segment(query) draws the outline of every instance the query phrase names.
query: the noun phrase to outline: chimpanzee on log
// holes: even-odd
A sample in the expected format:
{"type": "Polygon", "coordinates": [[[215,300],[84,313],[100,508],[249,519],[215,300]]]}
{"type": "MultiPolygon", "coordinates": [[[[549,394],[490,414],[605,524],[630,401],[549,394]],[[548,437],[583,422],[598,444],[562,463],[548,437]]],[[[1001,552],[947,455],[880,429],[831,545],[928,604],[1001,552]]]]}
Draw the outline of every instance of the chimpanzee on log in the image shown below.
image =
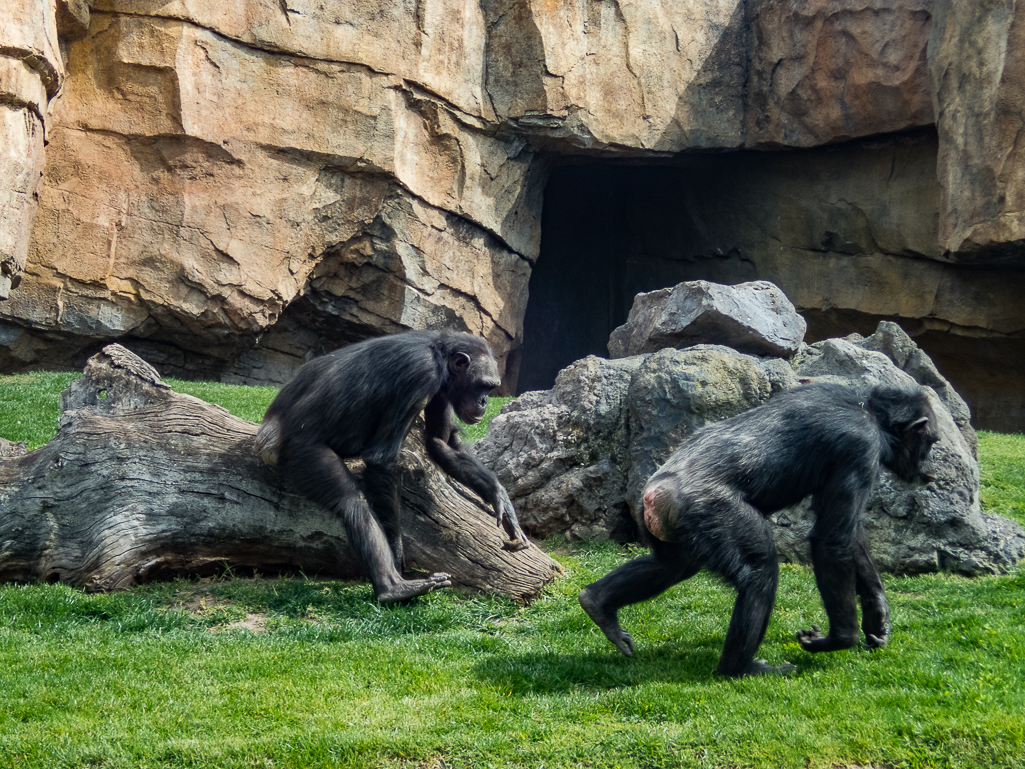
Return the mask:
{"type": "Polygon", "coordinates": [[[653,597],[704,568],[719,573],[739,591],[717,672],[732,677],[794,670],[794,665],[771,666],[754,656],[765,634],[778,585],[777,553],[766,517],[811,495],[816,520],[810,536],[815,579],[830,623],[828,635],[823,636],[816,627],[796,633],[802,648],[812,653],[853,647],[858,639],[856,595],[861,599],[862,627],[869,647],[885,646],[889,633],[889,611],[882,581],[867,548],[863,530],[864,510],[882,464],[906,482],[917,484],[934,480],[922,468],[937,437],[935,418],[924,388],[909,390],[877,385],[865,399],[840,384],[814,384],[793,389],[754,409],[696,432],[649,480],[643,494],[643,522],[653,537],[651,555],[635,559],[585,588],[578,597],[586,613],[624,654],[631,657],[634,642],[618,623],[618,609],[653,597]]]}
{"type": "Polygon", "coordinates": [[[418,414],[424,413],[428,450],[433,460],[451,476],[471,488],[494,506],[499,526],[504,526],[512,540],[503,545],[510,550],[528,546],[512,504],[498,478],[463,447],[454,414],[470,425],[479,422],[485,414],[489,393],[500,384],[496,362],[487,343],[467,333],[415,331],[360,342],[306,363],[270,404],[255,440],[255,449],[267,464],[279,465],[284,476],[303,494],[339,514],[363,568],[381,602],[402,601],[451,584],[449,574],[435,573],[424,579],[404,580],[401,574],[404,564],[402,536],[399,525],[398,460],[401,446],[418,414]],[[363,493],[342,459],[356,457],[364,459],[363,493]]]}

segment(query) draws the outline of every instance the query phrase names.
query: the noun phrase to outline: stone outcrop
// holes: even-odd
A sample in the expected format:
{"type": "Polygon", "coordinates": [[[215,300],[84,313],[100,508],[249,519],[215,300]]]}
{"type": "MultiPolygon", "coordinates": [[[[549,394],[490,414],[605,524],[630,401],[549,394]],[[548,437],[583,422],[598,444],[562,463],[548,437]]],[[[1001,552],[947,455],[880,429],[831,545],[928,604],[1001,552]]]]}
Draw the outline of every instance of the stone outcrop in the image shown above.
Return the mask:
{"type": "Polygon", "coordinates": [[[940,208],[940,244],[959,259],[988,261],[987,252],[995,251],[1020,265],[1025,236],[1025,115],[1022,110],[1022,96],[1025,85],[1025,9],[1012,2],[967,2],[963,0],[936,0],[929,49],[929,62],[940,144],[937,172],[943,192],[940,208]]]}
{"type": "MultiPolygon", "coordinates": [[[[44,144],[49,103],[60,88],[64,78],[64,68],[58,45],[57,8],[50,0],[9,0],[0,14],[0,168],[0,300],[7,299],[11,290],[20,284],[27,259],[31,229],[37,206],[36,191],[44,164],[44,144]]],[[[57,3],[65,9],[68,3],[57,3]]]]}
{"type": "Polygon", "coordinates": [[[682,350],[664,349],[649,355],[632,379],[627,393],[629,434],[626,497],[634,521],[640,521],[641,495],[646,481],[680,444],[696,430],[706,424],[731,417],[766,402],[772,395],[797,385],[797,378],[787,362],[779,358],[746,355],[720,345],[701,345],[682,350]]]}
{"type": "Polygon", "coordinates": [[[94,11],[88,37],[69,48],[69,82],[54,115],[61,125],[51,136],[50,165],[36,225],[30,283],[3,310],[31,328],[62,332],[73,341],[129,335],[229,360],[239,357],[302,292],[304,306],[335,320],[343,340],[410,327],[461,325],[488,338],[501,358],[508,352],[521,322],[529,264],[523,255],[536,251],[537,229],[523,200],[531,152],[522,142],[505,143],[488,136],[451,105],[440,105],[397,74],[384,74],[384,61],[349,65],[347,53],[290,27],[279,6],[261,45],[245,44],[252,22],[201,4],[198,19],[140,17],[130,2],[115,13],[102,2],[94,11]],[[295,56],[264,50],[291,47],[295,56]]]}
{"type": "MultiPolygon", "coordinates": [[[[826,340],[805,348],[793,360],[794,372],[803,379],[838,383],[861,390],[878,383],[902,386],[917,384],[930,388],[940,440],[933,448],[930,463],[937,477],[933,483],[913,489],[884,471],[866,512],[866,538],[879,568],[902,573],[948,570],[971,575],[1005,570],[1025,557],[1025,530],[1006,518],[982,513],[979,506],[979,472],[976,460],[977,440],[964,401],[938,373],[932,363],[894,323],[883,323],[873,336],[826,340]]],[[[807,501],[796,508],[777,514],[774,519],[774,535],[783,558],[803,563],[811,563],[806,540],[814,522],[807,501]]]]}
{"type": "Polygon", "coordinates": [[[494,470],[513,498],[521,524],[537,539],[562,534],[576,539],[629,538],[634,535],[626,498],[626,472],[628,463],[627,394],[634,373],[643,362],[643,356],[611,360],[589,356],[561,371],[552,390],[528,392],[504,406],[501,414],[490,422],[488,435],[474,446],[475,455],[494,470]]]}
{"type": "MultiPolygon", "coordinates": [[[[802,381],[837,382],[863,393],[876,384],[929,387],[941,440],[934,447],[930,467],[938,479],[925,487],[912,488],[885,472],[868,505],[866,531],[871,550],[881,568],[905,574],[942,570],[973,574],[1004,571],[1025,557],[1025,531],[1011,521],[980,512],[976,442],[965,404],[897,324],[883,323],[871,337],[852,336],[803,346],[792,360],[746,355],[719,345],[700,345],[608,361],[590,356],[561,371],[553,390],[527,393],[505,407],[474,450],[507,486],[522,523],[536,536],[629,539],[636,535],[641,492],[649,476],[698,428],[745,411],[802,381]]],[[[807,502],[775,514],[772,525],[781,559],[810,564],[807,540],[813,521],[807,502]]]]}
{"type": "Polygon", "coordinates": [[[796,353],[802,344],[807,324],[780,289],[767,281],[758,281],[729,286],[701,281],[692,281],[636,296],[626,323],[613,331],[608,344],[610,357],[617,358],[651,352],[669,347],[680,348],[700,343],[721,344],[749,354],[788,357],[796,353]]]}
{"type": "Polygon", "coordinates": [[[751,80],[746,122],[748,143],[811,147],[858,137],[882,134],[930,124],[934,120],[926,60],[933,0],[801,0],[797,2],[749,1],[751,80]]]}
{"type": "MultiPolygon", "coordinates": [[[[410,328],[458,327],[486,336],[506,370],[506,389],[514,389],[525,350],[528,285],[542,249],[542,205],[561,163],[626,159],[681,170],[688,180],[655,199],[656,226],[633,231],[619,266],[651,265],[642,280],[591,270],[570,280],[610,294],[609,323],[599,325],[603,342],[628,311],[616,298],[696,278],[735,283],[764,278],[778,284],[810,322],[812,339],[899,319],[944,368],[977,354],[974,371],[956,371],[977,414],[1004,415],[1025,377],[1011,362],[1025,335],[1020,303],[1011,295],[1023,269],[1016,95],[1022,87],[1020,28],[1013,6],[962,0],[663,0],[643,3],[425,0],[416,4],[248,0],[229,5],[188,0],[16,0],[0,13],[0,109],[5,187],[0,193],[0,371],[79,366],[105,343],[117,338],[171,375],[280,383],[310,356],[360,338],[410,328]],[[685,275],[659,251],[666,249],[691,262],[685,275]],[[996,364],[1000,383],[984,379],[996,364]]],[[[610,217],[596,210],[585,226],[597,230],[610,217]]],[[[1024,402],[1006,427],[1025,426],[1024,402]]],[[[544,286],[531,287],[532,302],[548,302],[544,286]]],[[[556,368],[591,351],[577,338],[574,354],[556,368]]],[[[552,337],[577,335],[550,322],[552,337]]]]}

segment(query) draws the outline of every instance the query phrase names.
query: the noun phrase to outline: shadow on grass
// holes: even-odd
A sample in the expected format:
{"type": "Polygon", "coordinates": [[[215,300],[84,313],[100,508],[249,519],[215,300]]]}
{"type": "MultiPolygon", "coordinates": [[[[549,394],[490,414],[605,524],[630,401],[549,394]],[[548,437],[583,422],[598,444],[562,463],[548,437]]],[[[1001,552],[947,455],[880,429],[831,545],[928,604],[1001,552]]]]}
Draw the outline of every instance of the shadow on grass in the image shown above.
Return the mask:
{"type": "Polygon", "coordinates": [[[566,653],[544,652],[488,658],[474,666],[473,671],[478,678],[517,695],[536,694],[558,694],[580,689],[606,690],[652,683],[697,683],[713,681],[720,651],[714,647],[714,639],[706,639],[691,647],[682,641],[665,644],[649,650],[637,650],[633,657],[627,658],[611,647],[609,652],[566,653]]]}
{"type": "MultiPolygon", "coordinates": [[[[708,684],[726,680],[717,675],[722,640],[720,636],[707,635],[688,639],[671,640],[643,649],[637,649],[632,657],[623,656],[610,645],[608,651],[573,653],[544,652],[491,657],[476,664],[472,670],[475,676],[515,695],[552,695],[581,689],[605,690],[654,684],[708,684]]],[[[768,643],[763,650],[773,664],[780,664],[785,660],[797,666],[797,670],[786,677],[798,678],[828,669],[836,662],[830,660],[831,655],[813,655],[798,650],[784,649],[783,644],[768,643]]],[[[859,653],[858,649],[840,654],[859,653]]]]}

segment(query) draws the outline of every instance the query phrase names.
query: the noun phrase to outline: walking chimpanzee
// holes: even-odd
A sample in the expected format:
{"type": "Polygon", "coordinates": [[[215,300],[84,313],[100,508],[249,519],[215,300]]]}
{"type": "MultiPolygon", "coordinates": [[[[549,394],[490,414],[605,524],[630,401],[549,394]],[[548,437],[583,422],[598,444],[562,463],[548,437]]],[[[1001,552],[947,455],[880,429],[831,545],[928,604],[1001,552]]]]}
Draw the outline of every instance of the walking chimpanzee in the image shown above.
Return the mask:
{"type": "Polygon", "coordinates": [[[279,465],[284,476],[308,497],[340,514],[351,543],[381,603],[405,600],[451,584],[449,574],[435,573],[424,579],[404,580],[401,575],[404,563],[402,536],[399,524],[398,459],[401,447],[417,415],[424,413],[428,453],[449,475],[473,489],[494,507],[499,526],[504,526],[511,539],[504,547],[511,550],[528,546],[508,494],[496,477],[463,447],[454,415],[469,424],[478,423],[485,414],[489,393],[500,384],[495,358],[485,341],[468,333],[415,331],[363,341],[306,363],[270,404],[255,440],[255,448],[266,463],[279,465]],[[365,463],[362,495],[356,480],[342,460],[361,456],[365,463]]]}
{"type": "Polygon", "coordinates": [[[889,632],[889,611],[881,579],[866,546],[863,530],[864,510],[882,464],[908,483],[927,483],[934,478],[922,469],[937,437],[934,415],[925,390],[877,386],[865,397],[836,384],[809,384],[781,394],[765,404],[727,420],[704,427],[683,444],[649,480],[643,493],[643,520],[652,537],[652,554],[633,560],[586,587],[578,597],[586,613],[627,657],[633,653],[633,639],[619,626],[618,609],[653,597],[706,568],[726,578],[739,591],[717,672],[730,677],[794,670],[792,665],[771,666],[754,656],[765,634],[778,585],[777,553],[766,517],[811,495],[816,520],[810,536],[815,579],[830,623],[825,637],[815,628],[796,633],[801,646],[810,653],[854,647],[858,638],[856,594],[861,601],[863,630],[870,648],[885,645],[889,632]]]}

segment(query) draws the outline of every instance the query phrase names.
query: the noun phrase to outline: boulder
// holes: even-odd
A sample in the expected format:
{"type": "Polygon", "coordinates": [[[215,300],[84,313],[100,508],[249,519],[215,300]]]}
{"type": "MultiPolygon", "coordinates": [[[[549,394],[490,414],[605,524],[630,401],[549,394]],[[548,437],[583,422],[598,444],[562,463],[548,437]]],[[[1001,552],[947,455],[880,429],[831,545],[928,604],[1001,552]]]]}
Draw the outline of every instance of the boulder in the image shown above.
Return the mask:
{"type": "Polygon", "coordinates": [[[632,378],[628,392],[629,460],[627,471],[627,500],[636,522],[640,527],[641,495],[646,481],[680,444],[702,426],[733,416],[767,401],[772,395],[795,386],[798,380],[784,359],[747,355],[720,345],[700,345],[683,350],[663,349],[647,357],[632,378]]]}
{"type": "MultiPolygon", "coordinates": [[[[870,551],[881,569],[904,574],[943,570],[967,574],[992,573],[1006,570],[1025,556],[1025,530],[1003,517],[982,513],[979,503],[979,473],[976,457],[977,438],[967,419],[967,406],[938,373],[932,363],[894,323],[881,323],[876,333],[867,338],[854,335],[846,339],[831,339],[806,347],[793,360],[794,372],[803,379],[841,383],[862,393],[878,383],[899,386],[924,385],[929,389],[941,440],[933,447],[931,464],[938,479],[925,487],[912,488],[884,470],[867,509],[866,530],[870,551]]],[[[781,558],[802,563],[811,563],[806,540],[814,521],[807,501],[795,508],[781,512],[774,517],[774,532],[781,558]]]]}
{"type": "MultiPolygon", "coordinates": [[[[883,323],[873,336],[831,339],[801,348],[791,361],[776,357],[753,357],[722,346],[702,345],[607,361],[591,356],[561,371],[554,390],[528,393],[507,405],[475,450],[506,484],[522,522],[535,537],[561,534],[570,538],[623,538],[625,532],[637,535],[636,516],[644,483],[673,450],[702,425],[724,419],[767,401],[774,394],[808,380],[841,383],[861,393],[878,384],[927,386],[937,418],[940,440],[933,449],[935,483],[913,489],[884,470],[867,508],[866,530],[870,548],[881,569],[902,574],[944,570],[967,574],[995,573],[1006,570],[1025,557],[1025,530],[1007,519],[982,513],[979,504],[979,472],[975,457],[975,437],[967,418],[967,408],[923,353],[893,323],[883,323]]],[[[807,501],[773,516],[773,528],[781,559],[809,565],[807,537],[813,522],[807,501]]]]}
{"type": "Polygon", "coordinates": [[[884,321],[879,324],[875,333],[866,338],[856,334],[851,335],[844,340],[804,347],[801,356],[794,361],[796,369],[804,376],[816,376],[816,370],[825,371],[850,378],[856,377],[860,371],[869,368],[868,357],[854,355],[858,362],[845,362],[842,355],[831,354],[836,350],[843,347],[845,341],[863,350],[882,353],[895,366],[918,384],[932,389],[942,403],[960,432],[973,457],[977,456],[977,436],[971,424],[971,415],[968,405],[953,387],[941,374],[933,362],[900,326],[892,322],[884,321]]]}
{"type": "Polygon", "coordinates": [[[681,283],[673,287],[639,294],[635,298],[626,323],[613,331],[607,344],[611,358],[626,357],[671,347],[680,348],[702,343],[724,345],[749,354],[788,357],[796,353],[802,343],[807,324],[780,289],[768,281],[757,281],[728,286],[700,280],[681,283]]]}
{"type": "Polygon", "coordinates": [[[473,447],[476,455],[493,470],[511,495],[522,526],[537,538],[561,534],[574,539],[631,539],[635,534],[626,499],[628,458],[627,395],[633,373],[643,364],[644,355],[610,361],[590,355],[561,371],[552,390],[528,392],[503,407],[501,414],[491,421],[487,435],[473,447]]]}

